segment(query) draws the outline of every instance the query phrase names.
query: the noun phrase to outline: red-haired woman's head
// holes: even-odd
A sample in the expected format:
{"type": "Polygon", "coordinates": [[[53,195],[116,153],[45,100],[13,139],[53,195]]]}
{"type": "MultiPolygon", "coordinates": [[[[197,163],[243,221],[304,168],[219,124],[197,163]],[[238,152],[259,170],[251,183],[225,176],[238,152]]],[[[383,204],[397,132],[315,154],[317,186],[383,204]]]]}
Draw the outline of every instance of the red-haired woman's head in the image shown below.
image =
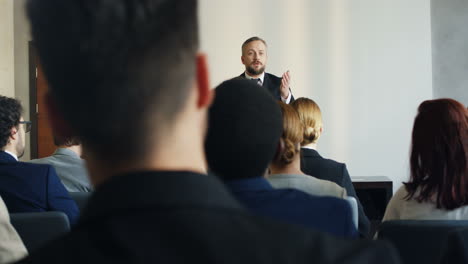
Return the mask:
{"type": "Polygon", "coordinates": [[[446,209],[454,209],[468,204],[468,110],[458,101],[451,99],[437,99],[425,101],[419,106],[417,115],[414,122],[410,160],[411,173],[409,182],[405,184],[408,194],[408,198],[414,198],[420,202],[427,201],[436,203],[437,208],[446,209]]]}

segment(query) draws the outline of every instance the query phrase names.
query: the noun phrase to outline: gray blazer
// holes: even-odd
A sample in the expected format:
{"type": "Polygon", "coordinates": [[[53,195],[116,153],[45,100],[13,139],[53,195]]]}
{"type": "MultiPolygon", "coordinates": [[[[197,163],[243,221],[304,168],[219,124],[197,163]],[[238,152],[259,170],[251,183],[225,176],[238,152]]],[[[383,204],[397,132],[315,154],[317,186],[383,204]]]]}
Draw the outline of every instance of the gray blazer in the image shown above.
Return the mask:
{"type": "Polygon", "coordinates": [[[321,196],[330,196],[344,199],[348,196],[345,189],[330,181],[323,180],[310,176],[305,175],[287,174],[272,174],[267,177],[267,179],[274,188],[290,188],[297,189],[312,195],[321,196]]]}
{"type": "Polygon", "coordinates": [[[54,167],[56,171],[58,176],[66,188],[70,192],[88,192],[92,191],[92,187],[89,181],[87,170],[86,171],[84,160],[79,157],[76,153],[68,149],[64,148],[58,148],[52,156],[47,157],[39,159],[31,160],[30,163],[43,164],[48,164],[54,167]]]}

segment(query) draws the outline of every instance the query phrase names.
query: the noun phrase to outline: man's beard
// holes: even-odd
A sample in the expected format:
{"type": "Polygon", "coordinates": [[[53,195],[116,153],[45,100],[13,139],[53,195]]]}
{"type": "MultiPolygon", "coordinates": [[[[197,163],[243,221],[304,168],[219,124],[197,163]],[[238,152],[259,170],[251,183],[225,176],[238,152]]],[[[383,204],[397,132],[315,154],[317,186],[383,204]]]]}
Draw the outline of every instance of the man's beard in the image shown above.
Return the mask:
{"type": "Polygon", "coordinates": [[[258,75],[262,74],[265,70],[265,66],[262,67],[257,70],[251,66],[247,66],[246,69],[247,73],[249,73],[251,75],[258,75]]]}

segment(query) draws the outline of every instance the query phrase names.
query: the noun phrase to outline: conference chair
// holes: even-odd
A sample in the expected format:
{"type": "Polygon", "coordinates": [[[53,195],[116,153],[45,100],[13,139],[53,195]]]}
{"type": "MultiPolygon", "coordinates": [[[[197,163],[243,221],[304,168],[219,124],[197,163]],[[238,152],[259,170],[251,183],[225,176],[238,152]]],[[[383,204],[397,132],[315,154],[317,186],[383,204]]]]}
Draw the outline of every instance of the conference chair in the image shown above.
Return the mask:
{"type": "Polygon", "coordinates": [[[446,246],[449,234],[454,231],[459,229],[468,228],[468,220],[395,220],[383,222],[380,227],[376,238],[390,241],[397,248],[404,263],[412,264],[417,263],[423,263],[427,264],[434,263],[440,263],[441,258],[446,254],[447,248],[446,246]]]}
{"type": "Polygon", "coordinates": [[[444,264],[461,263],[468,263],[468,227],[463,229],[458,229],[453,231],[449,233],[444,253],[440,262],[444,264]]]}
{"type": "Polygon", "coordinates": [[[348,202],[351,208],[352,212],[352,220],[354,225],[358,230],[358,206],[356,198],[349,196],[350,197],[346,197],[346,199],[348,202]]]}
{"type": "Polygon", "coordinates": [[[48,242],[70,231],[70,224],[67,216],[65,213],[56,211],[50,211],[46,212],[20,213],[11,213],[10,216],[11,222],[18,233],[29,252],[31,252],[48,242]]]}

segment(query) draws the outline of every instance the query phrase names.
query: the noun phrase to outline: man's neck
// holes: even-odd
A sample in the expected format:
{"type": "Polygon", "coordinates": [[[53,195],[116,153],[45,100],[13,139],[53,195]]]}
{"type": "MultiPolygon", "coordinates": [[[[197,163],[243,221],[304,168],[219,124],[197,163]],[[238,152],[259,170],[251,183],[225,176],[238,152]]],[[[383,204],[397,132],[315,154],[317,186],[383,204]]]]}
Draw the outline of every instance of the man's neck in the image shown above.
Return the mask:
{"type": "Polygon", "coordinates": [[[157,144],[147,143],[149,151],[145,157],[141,157],[138,161],[125,164],[121,163],[104,163],[98,158],[89,153],[84,145],[83,149],[83,154],[84,158],[87,162],[90,178],[94,186],[97,186],[108,180],[113,176],[136,171],[189,171],[204,174],[207,172],[204,150],[203,141],[205,134],[204,129],[200,128],[200,123],[195,120],[186,119],[177,123],[178,125],[171,129],[166,131],[160,131],[154,134],[166,135],[156,140],[157,144]],[[190,137],[186,132],[190,131],[190,137]]]}
{"type": "Polygon", "coordinates": [[[263,73],[257,75],[253,75],[249,73],[246,70],[244,73],[247,78],[252,79],[256,79],[260,78],[262,81],[263,83],[264,79],[265,72],[261,72],[263,73]]]}

